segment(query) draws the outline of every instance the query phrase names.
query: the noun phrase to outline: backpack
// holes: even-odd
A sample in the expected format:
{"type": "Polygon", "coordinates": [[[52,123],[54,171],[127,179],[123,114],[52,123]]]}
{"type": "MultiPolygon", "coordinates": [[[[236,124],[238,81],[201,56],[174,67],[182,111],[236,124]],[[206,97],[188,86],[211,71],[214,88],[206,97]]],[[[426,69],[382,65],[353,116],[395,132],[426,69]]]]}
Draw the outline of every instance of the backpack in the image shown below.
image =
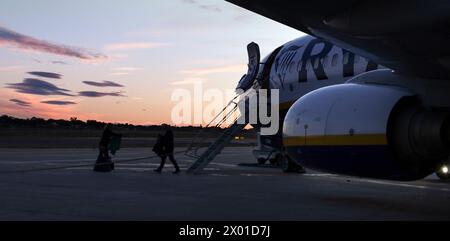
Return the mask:
{"type": "Polygon", "coordinates": [[[164,152],[164,148],[163,150],[164,144],[164,140],[163,136],[159,135],[155,144],[153,147],[152,151],[154,152],[158,155],[162,155],[164,152]]]}

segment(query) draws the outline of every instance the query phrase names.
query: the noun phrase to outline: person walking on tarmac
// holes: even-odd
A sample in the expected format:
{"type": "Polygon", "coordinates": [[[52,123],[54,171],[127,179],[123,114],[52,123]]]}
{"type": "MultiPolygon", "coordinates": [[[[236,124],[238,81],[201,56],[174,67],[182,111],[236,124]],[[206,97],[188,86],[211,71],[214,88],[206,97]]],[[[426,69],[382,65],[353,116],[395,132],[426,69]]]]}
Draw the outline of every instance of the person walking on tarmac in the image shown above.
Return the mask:
{"type": "MultiPolygon", "coordinates": [[[[168,156],[169,159],[173,164],[175,168],[174,174],[180,173],[180,169],[174,157],[174,136],[172,130],[168,126],[165,133],[163,137],[160,137],[163,144],[163,152],[161,155],[157,153],[161,158],[161,162],[159,167],[157,169],[153,170],[158,173],[161,173],[166,161],[166,160],[168,156]]],[[[158,140],[156,145],[155,146],[157,150],[158,148],[158,140]]]]}
{"type": "Polygon", "coordinates": [[[114,164],[111,160],[111,158],[109,155],[109,146],[110,142],[113,137],[121,137],[121,134],[114,133],[112,129],[112,124],[107,124],[104,129],[101,139],[99,143],[99,154],[96,163],[94,167],[94,171],[101,172],[108,172],[114,170],[114,164]]]}
{"type": "Polygon", "coordinates": [[[156,142],[154,146],[153,147],[152,151],[156,154],[161,158],[163,158],[164,154],[164,136],[162,134],[158,134],[156,142]]]}

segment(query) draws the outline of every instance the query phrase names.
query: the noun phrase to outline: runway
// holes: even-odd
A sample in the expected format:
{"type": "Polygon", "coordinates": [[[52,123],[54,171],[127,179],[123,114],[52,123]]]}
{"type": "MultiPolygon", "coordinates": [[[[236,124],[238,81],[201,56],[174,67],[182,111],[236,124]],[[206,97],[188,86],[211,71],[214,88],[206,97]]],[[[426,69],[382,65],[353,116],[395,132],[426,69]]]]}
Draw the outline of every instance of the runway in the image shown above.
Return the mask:
{"type": "MultiPolygon", "coordinates": [[[[109,173],[97,173],[90,171],[98,151],[94,149],[0,149],[0,220],[450,220],[450,183],[440,181],[434,175],[416,182],[398,182],[349,177],[316,172],[309,170],[307,174],[284,174],[279,169],[253,166],[243,166],[238,164],[255,162],[249,147],[231,147],[225,149],[201,175],[171,174],[173,168],[169,163],[162,174],[152,173],[158,164],[158,159],[148,159],[116,164],[116,171],[109,173]],[[34,169],[51,169],[37,171],[34,169]]],[[[153,155],[149,148],[121,149],[114,159],[119,161],[153,155]]],[[[186,170],[193,160],[181,154],[176,156],[182,169],[186,170]]]]}

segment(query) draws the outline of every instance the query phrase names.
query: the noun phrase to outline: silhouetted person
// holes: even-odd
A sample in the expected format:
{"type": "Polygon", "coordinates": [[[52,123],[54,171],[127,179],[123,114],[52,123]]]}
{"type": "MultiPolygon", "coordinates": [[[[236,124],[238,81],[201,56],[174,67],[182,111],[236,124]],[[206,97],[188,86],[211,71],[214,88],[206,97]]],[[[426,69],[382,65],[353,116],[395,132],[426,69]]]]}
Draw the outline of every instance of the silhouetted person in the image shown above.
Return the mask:
{"type": "Polygon", "coordinates": [[[111,158],[109,155],[109,146],[111,139],[115,136],[121,137],[120,136],[122,135],[113,132],[112,130],[112,126],[111,124],[107,124],[104,129],[101,139],[99,143],[99,155],[97,159],[96,164],[94,168],[94,171],[107,172],[113,170],[114,170],[114,164],[111,160],[111,158]]]}
{"type": "Polygon", "coordinates": [[[153,171],[160,173],[161,173],[163,168],[164,168],[165,162],[168,156],[169,159],[173,164],[175,168],[174,174],[180,173],[180,169],[174,157],[174,136],[172,130],[169,128],[167,128],[165,134],[162,139],[163,140],[163,144],[164,150],[163,155],[160,155],[161,159],[161,161],[160,166],[156,169],[153,171]]]}
{"type": "Polygon", "coordinates": [[[156,143],[155,144],[152,149],[158,156],[162,158],[164,154],[164,136],[162,134],[158,134],[156,143]]]}

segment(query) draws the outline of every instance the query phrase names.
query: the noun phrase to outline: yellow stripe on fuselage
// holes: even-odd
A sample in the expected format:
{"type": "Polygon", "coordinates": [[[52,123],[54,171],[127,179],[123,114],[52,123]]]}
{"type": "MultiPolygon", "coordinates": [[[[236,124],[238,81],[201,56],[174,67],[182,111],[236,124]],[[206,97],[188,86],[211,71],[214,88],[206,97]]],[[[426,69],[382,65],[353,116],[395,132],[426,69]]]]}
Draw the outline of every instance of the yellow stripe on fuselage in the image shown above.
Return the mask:
{"type": "Polygon", "coordinates": [[[341,135],[319,136],[295,137],[284,137],[283,140],[284,146],[288,147],[291,146],[329,146],[360,145],[387,145],[387,138],[385,134],[361,134],[352,136],[348,135],[341,135]]]}

